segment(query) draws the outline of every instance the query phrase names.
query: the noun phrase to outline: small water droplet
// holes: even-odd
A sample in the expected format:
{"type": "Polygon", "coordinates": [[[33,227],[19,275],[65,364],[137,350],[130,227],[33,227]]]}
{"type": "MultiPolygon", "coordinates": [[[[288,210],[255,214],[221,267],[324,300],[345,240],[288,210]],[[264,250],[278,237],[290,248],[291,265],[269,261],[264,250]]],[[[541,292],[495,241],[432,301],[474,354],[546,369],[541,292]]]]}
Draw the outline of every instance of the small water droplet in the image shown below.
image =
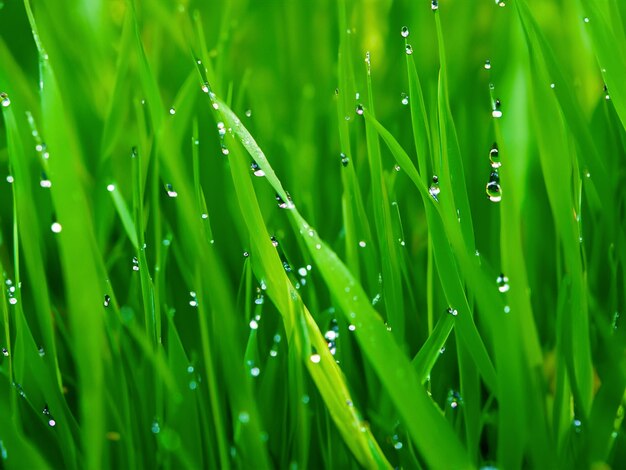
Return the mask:
{"type": "Polygon", "coordinates": [[[342,165],[345,167],[348,165],[349,161],[349,159],[345,153],[340,153],[341,161],[342,165]]]}
{"type": "Polygon", "coordinates": [[[3,347],[2,350],[2,352],[3,356],[7,357],[9,356],[9,352],[7,348],[3,347]]]}
{"type": "Polygon", "coordinates": [[[6,179],[7,183],[12,184],[14,181],[14,177],[11,175],[7,175],[6,179]]]}
{"type": "Polygon", "coordinates": [[[252,112],[251,109],[247,109],[245,112],[245,116],[249,118],[252,116],[252,112]]]}
{"type": "Polygon", "coordinates": [[[175,198],[179,195],[178,194],[173,188],[172,185],[168,183],[165,186],[167,193],[170,198],[175,198]]]}
{"type": "Polygon", "coordinates": [[[298,273],[300,276],[305,277],[308,273],[307,269],[305,267],[302,267],[298,268],[298,273]]]}
{"type": "Polygon", "coordinates": [[[501,108],[501,101],[498,99],[496,99],[494,103],[494,107],[492,111],[492,116],[495,118],[501,118],[503,114],[500,108],[501,108]]]}
{"type": "Polygon", "coordinates": [[[434,200],[438,202],[438,196],[440,192],[438,177],[435,175],[433,175],[432,180],[432,184],[431,184],[429,189],[429,193],[434,200]]]}
{"type": "Polygon", "coordinates": [[[510,307],[509,305],[505,305],[503,310],[505,311],[503,312],[507,314],[510,313],[510,307]]]}
{"type": "Polygon", "coordinates": [[[462,406],[462,398],[459,392],[452,390],[451,389],[448,393],[447,401],[451,409],[457,409],[461,404],[462,406]]]}
{"type": "Polygon", "coordinates": [[[270,238],[271,242],[274,247],[278,247],[279,245],[279,243],[275,236],[271,236],[270,238]]]}
{"type": "Polygon", "coordinates": [[[371,58],[370,53],[371,52],[367,51],[365,57],[365,61],[367,69],[367,74],[370,75],[371,73],[371,58]]]}
{"type": "Polygon", "coordinates": [[[251,254],[247,251],[244,251],[243,254],[244,258],[248,258],[250,255],[251,254]]]}
{"type": "Polygon", "coordinates": [[[51,224],[51,229],[53,233],[60,233],[62,230],[62,226],[60,223],[56,222],[55,222],[51,224]]]}
{"type": "Polygon", "coordinates": [[[11,102],[9,97],[5,92],[1,92],[3,93],[0,93],[0,102],[3,107],[7,107],[10,106],[11,102]]]}
{"type": "Polygon", "coordinates": [[[412,46],[410,44],[406,44],[405,47],[405,52],[407,55],[411,55],[413,52],[412,46]]]}
{"type": "Polygon", "coordinates": [[[409,28],[407,26],[403,26],[401,29],[401,36],[405,38],[407,38],[410,34],[409,28]]]}
{"type": "Polygon", "coordinates": [[[349,332],[350,331],[354,331],[356,330],[356,326],[354,324],[350,324],[348,327],[349,332]]]}
{"type": "Polygon", "coordinates": [[[250,370],[250,374],[254,377],[258,377],[260,374],[260,368],[258,367],[252,367],[250,370]]]}
{"type": "Polygon", "coordinates": [[[438,10],[439,5],[438,4],[438,0],[432,0],[431,3],[431,9],[434,11],[438,10]]]}
{"type": "Polygon", "coordinates": [[[155,419],[152,423],[151,426],[151,431],[153,434],[157,434],[159,433],[161,429],[158,420],[155,419]]]}
{"type": "Polygon", "coordinates": [[[174,115],[176,112],[175,108],[173,107],[172,106],[169,110],[169,114],[172,115],[174,115]]]}
{"type": "Polygon", "coordinates": [[[606,84],[603,86],[603,90],[605,94],[605,100],[610,100],[610,96],[608,92],[608,88],[606,84]]]}
{"type": "Polygon", "coordinates": [[[106,189],[108,190],[106,191],[113,192],[115,189],[115,185],[113,184],[108,184],[106,189]]]}
{"type": "Polygon", "coordinates": [[[486,70],[490,70],[491,68],[491,63],[489,59],[487,59],[486,61],[485,59],[484,67],[486,70]]]}
{"type": "Polygon", "coordinates": [[[491,148],[489,153],[489,157],[491,165],[492,168],[496,169],[500,167],[501,166],[501,162],[499,154],[499,149],[497,143],[494,142],[494,143],[491,148]]]}
{"type": "Polygon", "coordinates": [[[359,246],[363,248],[366,247],[366,242],[364,241],[359,241],[359,246]]]}
{"type": "Polygon", "coordinates": [[[241,411],[238,416],[238,419],[240,423],[245,424],[249,423],[250,419],[250,417],[249,413],[245,411],[241,411]]]}
{"type": "Polygon", "coordinates": [[[257,163],[253,161],[251,164],[251,169],[254,175],[258,177],[262,177],[265,176],[265,172],[261,169],[257,163]]]}
{"type": "Polygon", "coordinates": [[[111,299],[109,295],[107,293],[104,297],[104,301],[103,303],[104,307],[108,307],[110,305],[111,299]]]}
{"type": "Polygon", "coordinates": [[[500,7],[504,7],[506,5],[504,1],[500,0],[495,0],[496,5],[498,5],[500,7]]]}
{"type": "Polygon", "coordinates": [[[208,82],[204,82],[201,87],[202,91],[205,93],[209,93],[210,90],[208,82]]]}
{"type": "Polygon", "coordinates": [[[46,173],[44,172],[42,172],[40,183],[40,187],[45,188],[51,188],[52,184],[50,180],[47,177],[46,173]]]}
{"type": "Polygon", "coordinates": [[[497,169],[494,169],[490,174],[489,181],[486,186],[486,193],[489,198],[491,202],[500,202],[502,197],[502,193],[501,188],[499,182],[499,174],[497,169]]]}
{"type": "Polygon", "coordinates": [[[310,357],[311,362],[316,363],[316,364],[321,362],[321,356],[318,354],[312,354],[310,357]]]}
{"type": "Polygon", "coordinates": [[[586,17],[582,20],[586,23],[589,23],[590,19],[587,17],[586,17]]]}
{"type": "Polygon", "coordinates": [[[551,83],[550,86],[551,89],[555,89],[555,83],[551,83]]]}
{"type": "Polygon", "coordinates": [[[498,290],[502,293],[506,292],[508,291],[510,287],[508,283],[508,277],[507,277],[502,273],[497,277],[496,281],[498,286],[498,290]]]}
{"type": "Polygon", "coordinates": [[[287,198],[286,202],[277,192],[276,197],[277,202],[278,200],[278,207],[284,209],[292,209],[296,208],[289,193],[287,191],[286,193],[287,198]]]}
{"type": "Polygon", "coordinates": [[[133,257],[132,262],[132,267],[133,271],[139,271],[139,262],[137,257],[133,257]]]}
{"type": "Polygon", "coordinates": [[[405,93],[401,93],[401,101],[402,105],[406,105],[405,106],[409,104],[409,96],[405,93]]]}
{"type": "Polygon", "coordinates": [[[196,308],[198,305],[197,296],[196,292],[192,291],[190,291],[189,294],[190,294],[190,298],[189,305],[192,307],[196,308]]]}
{"type": "Polygon", "coordinates": [[[458,311],[457,310],[450,307],[447,309],[447,313],[451,315],[456,317],[458,315],[458,311]]]}
{"type": "Polygon", "coordinates": [[[16,305],[18,302],[17,298],[13,297],[10,297],[9,299],[9,303],[12,305],[16,305]]]}
{"type": "Polygon", "coordinates": [[[364,111],[363,106],[360,104],[359,103],[356,107],[356,113],[359,115],[363,115],[364,111]]]}

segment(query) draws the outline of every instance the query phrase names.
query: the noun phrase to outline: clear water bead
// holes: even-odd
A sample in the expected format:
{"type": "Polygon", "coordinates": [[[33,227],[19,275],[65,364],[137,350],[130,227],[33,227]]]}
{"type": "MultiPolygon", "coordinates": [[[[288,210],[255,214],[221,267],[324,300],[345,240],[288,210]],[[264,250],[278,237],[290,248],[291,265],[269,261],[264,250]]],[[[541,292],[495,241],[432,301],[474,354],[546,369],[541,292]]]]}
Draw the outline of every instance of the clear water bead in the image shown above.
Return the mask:
{"type": "Polygon", "coordinates": [[[499,154],[499,149],[497,143],[494,142],[494,143],[491,148],[489,154],[490,163],[492,168],[496,169],[500,167],[501,166],[501,162],[499,154]]]}
{"type": "Polygon", "coordinates": [[[510,287],[508,283],[509,279],[502,272],[497,278],[496,280],[499,292],[503,293],[507,292],[510,288],[510,287]]]}
{"type": "Polygon", "coordinates": [[[437,11],[439,7],[438,2],[438,0],[432,0],[431,3],[431,8],[433,11],[437,11]]]}
{"type": "Polygon", "coordinates": [[[406,105],[405,106],[409,104],[409,96],[405,93],[401,93],[401,101],[402,105],[406,105]]]}
{"type": "Polygon", "coordinates": [[[51,231],[54,233],[60,233],[62,230],[62,226],[60,223],[56,222],[53,222],[51,226],[51,231]]]}
{"type": "Polygon", "coordinates": [[[407,26],[403,26],[401,29],[401,36],[405,38],[407,38],[410,34],[409,28],[407,26]]]}
{"type": "Polygon", "coordinates": [[[438,202],[438,196],[440,192],[438,177],[435,175],[433,175],[432,180],[432,184],[431,184],[429,189],[429,193],[434,200],[438,202]]]}
{"type": "Polygon", "coordinates": [[[0,92],[0,102],[3,107],[7,107],[10,106],[11,102],[9,97],[6,93],[2,92],[1,94],[0,92]]]}
{"type": "Polygon", "coordinates": [[[407,55],[411,55],[413,52],[412,46],[410,44],[406,44],[405,49],[405,51],[407,55]]]}
{"type": "Polygon", "coordinates": [[[486,186],[486,193],[489,198],[492,202],[500,202],[502,197],[502,193],[501,188],[499,182],[499,174],[497,169],[494,169],[490,174],[489,181],[486,186]]]}
{"type": "Polygon", "coordinates": [[[340,155],[341,159],[341,162],[344,167],[345,167],[348,165],[349,161],[349,159],[345,153],[341,153],[340,155]]]}

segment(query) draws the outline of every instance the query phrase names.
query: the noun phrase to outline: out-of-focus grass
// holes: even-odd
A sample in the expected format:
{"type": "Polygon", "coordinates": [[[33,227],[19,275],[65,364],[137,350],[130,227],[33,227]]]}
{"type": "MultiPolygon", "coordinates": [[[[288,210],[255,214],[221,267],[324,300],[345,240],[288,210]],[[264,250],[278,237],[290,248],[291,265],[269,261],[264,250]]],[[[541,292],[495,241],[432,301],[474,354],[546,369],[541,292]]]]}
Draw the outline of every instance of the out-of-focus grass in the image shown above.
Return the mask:
{"type": "Polygon", "coordinates": [[[392,2],[324,1],[313,2],[15,1],[0,2],[0,175],[0,268],[3,278],[0,317],[0,468],[518,468],[623,467],[626,462],[623,410],[626,385],[624,310],[626,286],[625,216],[626,7],[619,1],[392,2]]]}

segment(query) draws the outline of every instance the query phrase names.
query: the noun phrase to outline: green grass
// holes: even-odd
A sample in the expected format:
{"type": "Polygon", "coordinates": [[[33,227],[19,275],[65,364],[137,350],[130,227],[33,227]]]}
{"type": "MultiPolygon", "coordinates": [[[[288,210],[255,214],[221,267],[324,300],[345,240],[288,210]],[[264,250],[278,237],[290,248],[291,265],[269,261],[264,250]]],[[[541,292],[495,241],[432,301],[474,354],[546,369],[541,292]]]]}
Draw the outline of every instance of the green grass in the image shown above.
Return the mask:
{"type": "Polygon", "coordinates": [[[191,468],[623,468],[626,464],[626,329],[623,322],[626,300],[626,4],[617,0],[441,1],[435,10],[429,1],[359,1],[175,2],[6,0],[0,3],[0,273],[0,469],[191,468]],[[500,185],[501,201],[492,203],[485,192],[490,179],[500,185]],[[489,155],[495,141],[501,166],[492,169],[489,155]]]}

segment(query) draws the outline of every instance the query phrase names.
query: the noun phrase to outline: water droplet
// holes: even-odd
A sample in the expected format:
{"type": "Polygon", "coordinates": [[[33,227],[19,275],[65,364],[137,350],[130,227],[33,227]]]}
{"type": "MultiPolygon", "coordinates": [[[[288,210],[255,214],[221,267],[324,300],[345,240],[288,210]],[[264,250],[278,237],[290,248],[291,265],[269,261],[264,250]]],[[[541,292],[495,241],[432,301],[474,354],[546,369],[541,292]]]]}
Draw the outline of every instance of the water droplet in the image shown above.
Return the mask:
{"type": "Polygon", "coordinates": [[[405,38],[406,38],[409,36],[410,32],[408,27],[407,26],[403,26],[401,29],[401,36],[405,38]]]}
{"type": "Polygon", "coordinates": [[[345,167],[348,165],[349,161],[349,159],[345,153],[340,153],[341,161],[342,165],[345,167]]]}
{"type": "Polygon", "coordinates": [[[507,277],[502,273],[497,277],[496,281],[498,286],[498,290],[502,293],[506,292],[508,291],[510,287],[508,283],[508,277],[507,277]]]}
{"type": "Polygon", "coordinates": [[[500,0],[495,0],[496,5],[498,5],[500,7],[504,7],[506,5],[504,1],[500,0]]]}
{"type": "Polygon", "coordinates": [[[132,262],[133,266],[132,267],[133,271],[139,271],[139,262],[137,258],[138,257],[133,257],[132,262]]]}
{"type": "Polygon", "coordinates": [[[509,305],[505,305],[503,310],[505,311],[503,312],[507,314],[510,313],[510,307],[509,305]]]}
{"type": "Polygon", "coordinates": [[[43,408],[42,412],[44,415],[48,415],[49,417],[50,413],[47,403],[43,408]]]}
{"type": "Polygon", "coordinates": [[[111,299],[109,295],[107,293],[104,297],[104,301],[103,303],[104,307],[108,307],[110,305],[111,299]]]}
{"type": "Polygon", "coordinates": [[[434,174],[432,178],[432,183],[429,189],[429,193],[434,200],[438,202],[438,196],[440,192],[438,177],[434,174]]]}
{"type": "Polygon", "coordinates": [[[350,324],[348,327],[349,332],[350,331],[354,331],[356,330],[356,326],[354,324],[350,324]]]}
{"type": "Polygon", "coordinates": [[[434,11],[438,10],[439,5],[438,4],[438,0],[432,0],[431,3],[431,9],[434,11]]]}
{"type": "Polygon", "coordinates": [[[173,189],[172,185],[168,183],[165,186],[168,196],[172,198],[176,198],[178,195],[178,193],[173,189]]]}
{"type": "Polygon", "coordinates": [[[7,107],[10,106],[11,102],[9,97],[8,96],[5,92],[1,92],[3,93],[0,93],[0,102],[3,107],[7,107]]]}
{"type": "Polygon", "coordinates": [[[364,241],[359,241],[359,246],[363,248],[366,247],[366,242],[364,241]]]}
{"type": "Polygon", "coordinates": [[[264,297],[262,293],[260,288],[257,288],[257,295],[255,299],[255,304],[258,305],[262,305],[264,302],[264,297]]]}
{"type": "Polygon", "coordinates": [[[405,52],[407,55],[411,55],[413,52],[412,46],[410,44],[406,44],[405,47],[405,52]]]}
{"type": "Polygon", "coordinates": [[[0,438],[0,456],[3,460],[7,460],[8,456],[8,453],[6,449],[2,440],[0,438]]]}
{"type": "Polygon", "coordinates": [[[14,305],[18,303],[18,302],[17,298],[13,297],[12,297],[10,298],[9,299],[9,303],[12,305],[14,305]]]}
{"type": "Polygon", "coordinates": [[[9,356],[9,352],[8,349],[3,347],[2,350],[2,352],[3,356],[7,357],[9,356]]]}
{"type": "Polygon", "coordinates": [[[276,197],[277,202],[278,200],[278,207],[284,209],[292,209],[296,208],[289,193],[287,191],[286,193],[287,198],[286,202],[277,192],[276,197]]]}
{"type": "Polygon", "coordinates": [[[14,177],[11,175],[7,175],[6,179],[7,183],[12,184],[14,181],[14,177]]]}
{"type": "Polygon", "coordinates": [[[243,423],[241,424],[245,424],[249,423],[250,419],[250,416],[248,412],[244,411],[243,411],[239,413],[238,418],[239,422],[243,423]]]}
{"type": "Polygon", "coordinates": [[[158,420],[155,419],[152,423],[151,426],[151,431],[153,434],[157,434],[159,433],[161,429],[158,420]]]}
{"type": "Polygon", "coordinates": [[[113,184],[108,184],[106,189],[108,190],[106,191],[113,192],[115,189],[115,185],[113,184]]]}
{"type": "Polygon", "coordinates": [[[487,59],[484,64],[484,67],[486,70],[490,70],[491,68],[491,63],[489,59],[487,59]]]}
{"type": "Polygon", "coordinates": [[[586,23],[589,23],[590,19],[587,17],[586,17],[582,20],[586,23]]]}
{"type": "Polygon", "coordinates": [[[490,174],[489,181],[486,186],[486,193],[489,198],[492,202],[500,202],[502,197],[502,193],[501,188],[499,182],[499,174],[497,169],[494,169],[490,174]]]}
{"type": "Polygon", "coordinates": [[[251,254],[247,251],[244,251],[243,254],[244,258],[248,258],[250,255],[251,254]]]}
{"type": "Polygon", "coordinates": [[[451,315],[456,317],[458,315],[458,311],[457,310],[450,307],[447,309],[447,313],[451,315]]]}
{"type": "Polygon", "coordinates": [[[574,428],[575,433],[579,434],[580,433],[582,432],[582,423],[580,419],[577,419],[575,418],[572,423],[574,428]]]}
{"type": "Polygon", "coordinates": [[[451,409],[457,409],[461,404],[462,406],[462,398],[459,392],[452,390],[451,389],[448,393],[447,401],[451,409]]]}
{"type": "Polygon", "coordinates": [[[247,109],[245,112],[245,116],[249,118],[252,116],[252,112],[251,109],[247,109]]]}
{"type": "Polygon", "coordinates": [[[610,100],[610,95],[609,95],[607,86],[606,83],[603,87],[603,90],[605,94],[605,100],[610,100]]]}
{"type": "Polygon", "coordinates": [[[401,101],[402,105],[406,105],[405,106],[409,104],[409,96],[405,93],[401,93],[401,101]]]}
{"type": "Polygon", "coordinates": [[[359,103],[356,107],[356,113],[359,115],[363,115],[364,111],[363,106],[360,104],[359,103]]]}
{"type": "Polygon", "coordinates": [[[310,402],[310,397],[308,396],[310,395],[304,394],[301,399],[302,403],[306,405],[307,404],[310,402]]]}
{"type": "Polygon", "coordinates": [[[312,354],[310,357],[311,362],[318,364],[321,360],[321,356],[318,354],[312,354]]]}
{"type": "Polygon", "coordinates": [[[54,427],[56,426],[56,422],[55,419],[51,418],[48,420],[48,424],[50,427],[54,427]]]}
{"type": "Polygon", "coordinates": [[[494,107],[492,111],[492,116],[495,118],[501,118],[503,114],[500,108],[501,107],[501,103],[499,99],[496,99],[494,103],[494,107]]]}
{"type": "Polygon", "coordinates": [[[370,52],[366,50],[365,61],[367,69],[367,74],[370,75],[371,73],[371,59],[370,52]]]}
{"type": "Polygon", "coordinates": [[[205,93],[209,93],[210,89],[208,83],[209,82],[204,82],[201,87],[202,91],[205,93]]]}
{"type": "Polygon", "coordinates": [[[190,294],[190,298],[189,305],[192,307],[196,308],[198,305],[197,296],[196,292],[192,291],[190,291],[189,294],[190,294]]]}
{"type": "Polygon", "coordinates": [[[261,169],[257,163],[253,161],[251,164],[251,169],[254,175],[258,177],[262,177],[266,175],[265,174],[263,170],[261,169]]]}
{"type": "Polygon", "coordinates": [[[403,443],[399,440],[399,436],[396,434],[395,433],[392,437],[392,442],[396,450],[399,450],[403,448],[403,443]]]}
{"type": "Polygon", "coordinates": [[[174,115],[176,112],[175,108],[173,107],[172,106],[169,110],[169,114],[172,115],[174,115]]]}
{"type": "Polygon", "coordinates": [[[271,236],[270,238],[271,242],[274,247],[278,247],[279,245],[279,243],[275,236],[271,236]]]}
{"type": "Polygon", "coordinates": [[[62,226],[60,223],[56,222],[54,222],[53,224],[52,222],[51,228],[52,232],[56,233],[60,233],[62,230],[62,226]]]}
{"type": "Polygon", "coordinates": [[[555,89],[555,83],[551,83],[550,86],[551,89],[555,89]]]}
{"type": "Polygon", "coordinates": [[[47,177],[46,173],[44,172],[42,172],[40,183],[40,186],[43,188],[49,188],[52,186],[51,182],[47,177]]]}
{"type": "Polygon", "coordinates": [[[252,367],[250,370],[250,374],[254,377],[258,377],[260,374],[260,368],[258,367],[252,367]]]}
{"type": "Polygon", "coordinates": [[[501,162],[499,154],[499,149],[497,143],[494,142],[494,143],[491,148],[489,154],[489,158],[491,163],[491,167],[495,169],[499,168],[501,166],[501,162]]]}

